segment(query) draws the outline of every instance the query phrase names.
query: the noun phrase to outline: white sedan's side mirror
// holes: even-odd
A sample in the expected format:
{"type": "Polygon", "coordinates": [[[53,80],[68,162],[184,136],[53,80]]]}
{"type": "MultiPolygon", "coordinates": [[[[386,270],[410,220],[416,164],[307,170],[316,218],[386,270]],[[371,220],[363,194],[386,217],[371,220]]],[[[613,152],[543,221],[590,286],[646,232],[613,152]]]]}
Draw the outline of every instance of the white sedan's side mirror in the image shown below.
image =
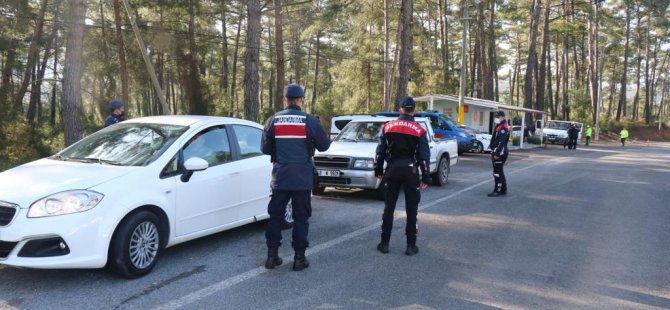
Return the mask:
{"type": "Polygon", "coordinates": [[[184,164],[185,169],[188,171],[201,171],[206,170],[209,166],[208,162],[205,160],[201,158],[197,157],[192,157],[194,158],[189,158],[184,164]]]}

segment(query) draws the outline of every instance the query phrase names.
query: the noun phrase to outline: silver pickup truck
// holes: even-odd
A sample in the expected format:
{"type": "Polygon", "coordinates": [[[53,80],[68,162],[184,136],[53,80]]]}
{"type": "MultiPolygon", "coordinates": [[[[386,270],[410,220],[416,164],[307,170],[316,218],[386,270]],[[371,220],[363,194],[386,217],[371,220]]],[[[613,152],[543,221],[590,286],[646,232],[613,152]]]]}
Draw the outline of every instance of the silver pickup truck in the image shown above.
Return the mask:
{"type": "MultiPolygon", "coordinates": [[[[377,197],[381,199],[384,195],[381,183],[374,175],[374,161],[376,149],[383,125],[396,117],[372,116],[355,118],[345,127],[333,141],[329,150],[322,152],[317,152],[314,157],[314,162],[318,175],[318,187],[314,190],[314,194],[319,195],[323,193],[327,187],[334,187],[340,189],[366,189],[376,191],[377,197]]],[[[417,122],[423,126],[427,131],[431,153],[430,170],[434,185],[441,186],[447,182],[451,166],[456,164],[458,160],[458,147],[455,139],[435,139],[432,129],[428,120],[424,118],[416,118],[417,122]]]]}

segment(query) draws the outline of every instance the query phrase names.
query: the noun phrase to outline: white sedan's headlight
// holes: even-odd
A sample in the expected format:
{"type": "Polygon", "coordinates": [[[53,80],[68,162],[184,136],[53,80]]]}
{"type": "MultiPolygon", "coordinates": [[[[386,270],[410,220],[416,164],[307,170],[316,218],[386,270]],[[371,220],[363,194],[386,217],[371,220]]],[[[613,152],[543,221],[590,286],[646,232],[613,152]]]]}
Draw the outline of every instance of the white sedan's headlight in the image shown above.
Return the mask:
{"type": "Polygon", "coordinates": [[[374,167],[374,160],[370,159],[356,159],[354,163],[354,168],[357,169],[373,169],[374,167]]]}
{"type": "Polygon", "coordinates": [[[103,199],[104,195],[99,193],[87,190],[74,190],[72,191],[67,191],[51,195],[41,199],[32,204],[29,209],[28,216],[30,218],[54,216],[63,215],[81,212],[89,210],[93,208],[103,199]]]}

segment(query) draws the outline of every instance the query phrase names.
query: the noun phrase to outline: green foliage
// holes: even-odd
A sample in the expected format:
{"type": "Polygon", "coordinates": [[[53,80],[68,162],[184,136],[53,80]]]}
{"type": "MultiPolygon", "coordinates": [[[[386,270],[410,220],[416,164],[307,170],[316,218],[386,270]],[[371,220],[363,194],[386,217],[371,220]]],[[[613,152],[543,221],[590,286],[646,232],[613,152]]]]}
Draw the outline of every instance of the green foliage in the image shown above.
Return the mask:
{"type": "Polygon", "coordinates": [[[47,127],[39,128],[35,128],[23,121],[16,121],[12,122],[5,122],[0,127],[0,146],[0,164],[0,172],[12,167],[47,156],[54,153],[63,147],[63,139],[62,134],[51,134],[52,129],[47,127]]]}

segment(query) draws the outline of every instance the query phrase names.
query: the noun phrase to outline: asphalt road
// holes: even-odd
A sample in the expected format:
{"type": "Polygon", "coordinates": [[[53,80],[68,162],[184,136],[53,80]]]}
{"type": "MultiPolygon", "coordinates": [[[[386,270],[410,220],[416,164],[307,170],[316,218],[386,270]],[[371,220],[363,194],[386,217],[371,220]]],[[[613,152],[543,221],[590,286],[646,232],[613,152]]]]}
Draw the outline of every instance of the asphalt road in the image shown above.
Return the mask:
{"type": "Polygon", "coordinates": [[[308,256],[313,266],[302,272],[291,272],[290,231],[284,231],[285,245],[279,250],[285,259],[285,264],[270,272],[263,268],[265,249],[262,224],[254,224],[167,249],[153,273],[141,279],[130,281],[118,278],[102,270],[31,270],[0,267],[0,309],[143,309],[147,308],[184,309],[484,309],[502,308],[549,309],[641,309],[670,308],[670,144],[660,144],[650,147],[634,145],[624,148],[611,144],[570,151],[558,147],[513,153],[505,168],[509,184],[509,196],[502,198],[486,198],[493,187],[489,155],[466,154],[452,171],[447,187],[424,190],[419,218],[419,254],[413,257],[403,256],[405,245],[403,203],[399,203],[390,255],[375,251],[383,205],[363,192],[328,191],[326,196],[314,198],[308,256]]]}

